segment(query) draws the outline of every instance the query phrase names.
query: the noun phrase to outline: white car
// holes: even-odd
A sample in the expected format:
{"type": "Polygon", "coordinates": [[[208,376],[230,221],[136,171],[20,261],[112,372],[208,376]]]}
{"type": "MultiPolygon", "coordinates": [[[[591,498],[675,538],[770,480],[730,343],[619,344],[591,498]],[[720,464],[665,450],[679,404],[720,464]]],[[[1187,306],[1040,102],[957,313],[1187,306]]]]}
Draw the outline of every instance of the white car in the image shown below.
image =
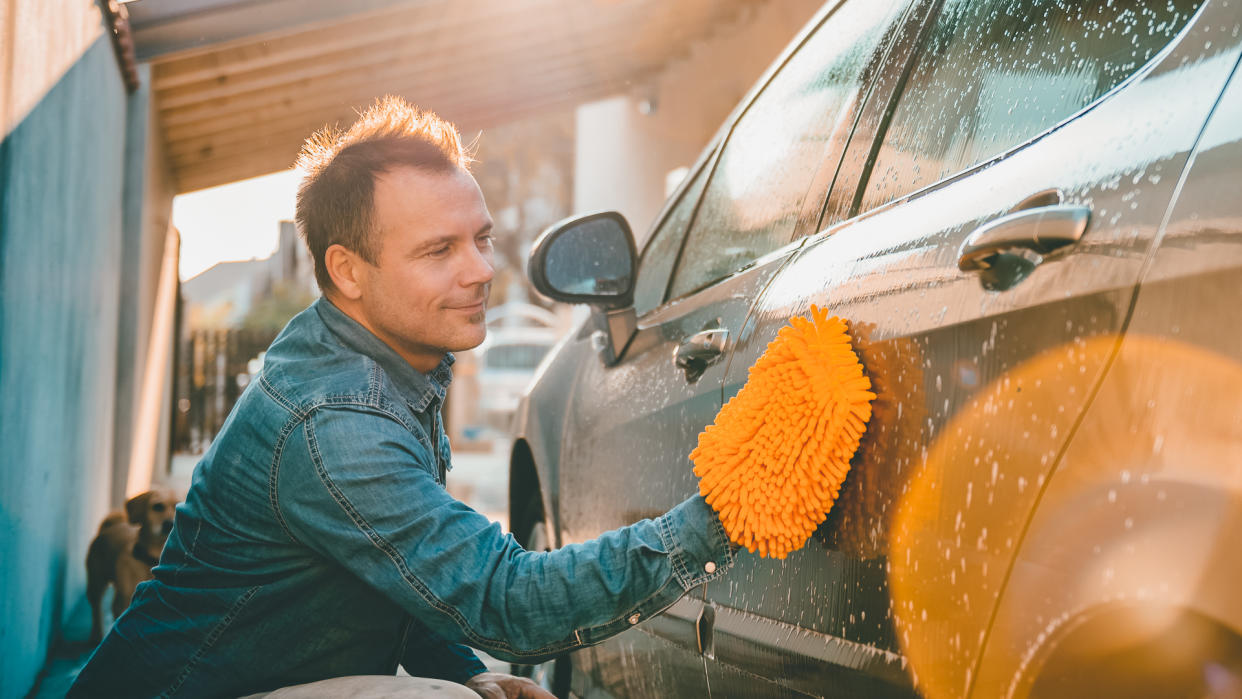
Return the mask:
{"type": "Polygon", "coordinates": [[[522,396],[535,375],[538,366],[562,335],[559,317],[534,305],[510,303],[499,307],[489,314],[487,340],[477,349],[479,360],[479,407],[482,419],[487,426],[509,433],[512,419],[522,396]]]}

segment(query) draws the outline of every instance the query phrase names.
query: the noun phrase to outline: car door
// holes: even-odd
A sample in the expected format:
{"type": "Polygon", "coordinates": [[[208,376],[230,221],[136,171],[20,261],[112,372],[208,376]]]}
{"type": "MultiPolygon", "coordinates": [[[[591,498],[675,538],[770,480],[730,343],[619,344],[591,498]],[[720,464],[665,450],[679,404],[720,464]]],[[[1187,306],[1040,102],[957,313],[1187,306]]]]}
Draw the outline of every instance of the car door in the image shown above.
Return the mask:
{"type": "MultiPolygon", "coordinates": [[[[1073,697],[1153,695],[1176,696],[1225,696],[1242,686],[1242,599],[1237,592],[1242,570],[1236,537],[1242,529],[1242,197],[1242,74],[1239,65],[1204,128],[1147,264],[1127,330],[1104,378],[1028,524],[994,620],[976,682],[976,694],[1073,697]]],[[[1232,16],[1211,12],[1212,21],[1237,33],[1242,26],[1242,7],[1234,6],[1232,16]]],[[[1224,56],[1238,49],[1224,36],[1224,56]]]]}
{"type": "MultiPolygon", "coordinates": [[[[677,222],[684,202],[696,203],[683,237],[658,230],[643,256],[636,293],[637,329],[616,363],[581,362],[562,428],[557,524],[562,544],[585,540],[643,517],[658,516],[698,490],[688,455],[721,406],[721,389],[727,357],[755,299],[815,226],[829,179],[822,172],[826,162],[834,172],[865,99],[868,72],[906,4],[905,0],[852,4],[849,14],[821,13],[840,32],[808,40],[782,60],[733,123],[716,157],[700,169],[686,189],[688,193],[668,218],[677,222]],[[661,268],[668,270],[663,288],[653,292],[651,280],[661,268]]],[[[662,615],[574,658],[595,685],[615,696],[706,696],[707,686],[695,628],[701,609],[696,592],[662,615]]]]}
{"type": "Polygon", "coordinates": [[[713,616],[709,683],[746,675],[763,677],[774,687],[813,694],[969,696],[993,612],[1024,527],[1125,326],[1140,271],[1192,146],[1231,68],[1236,40],[1194,0],[1140,6],[1108,0],[1024,2],[1016,0],[947,0],[931,3],[919,45],[889,104],[869,103],[825,206],[824,232],[814,237],[764,291],[730,360],[724,395],[738,391],[749,368],[786,320],[816,304],[845,319],[877,392],[872,420],[835,509],[806,547],[781,562],[745,556],[731,575],[708,586],[706,597],[713,616]]]}

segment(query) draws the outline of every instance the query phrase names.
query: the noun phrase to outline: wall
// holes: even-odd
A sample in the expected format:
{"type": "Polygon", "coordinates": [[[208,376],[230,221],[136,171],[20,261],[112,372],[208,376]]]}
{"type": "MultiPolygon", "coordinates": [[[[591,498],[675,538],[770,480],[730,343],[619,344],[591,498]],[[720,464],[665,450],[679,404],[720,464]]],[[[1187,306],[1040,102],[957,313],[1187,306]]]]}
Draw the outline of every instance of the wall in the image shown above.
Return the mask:
{"type": "MultiPolygon", "coordinates": [[[[128,98],[123,199],[123,246],[116,374],[117,392],[113,454],[114,467],[111,482],[111,501],[124,501],[130,466],[137,450],[140,459],[145,451],[140,447],[135,451],[136,419],[139,415],[152,329],[155,325],[156,301],[168,232],[171,226],[171,203],[177,189],[165,156],[162,139],[158,137],[158,113],[150,92],[150,67],[145,64],[139,67],[140,88],[128,98]]],[[[157,475],[167,472],[168,450],[157,450],[157,462],[149,466],[157,475]]],[[[171,375],[161,383],[168,388],[163,405],[171,405],[171,375]]],[[[166,418],[160,424],[168,431],[166,418]]],[[[172,372],[170,358],[167,371],[172,372]]]]}
{"type": "Polygon", "coordinates": [[[692,165],[727,116],[820,6],[823,0],[779,0],[745,8],[734,20],[712,32],[709,38],[688,48],[685,57],[668,65],[645,84],[636,86],[629,93],[579,107],[577,115],[574,212],[604,209],[616,209],[626,216],[641,243],[665,199],[665,177],[670,170],[692,165]]]}
{"type": "Polygon", "coordinates": [[[45,0],[3,0],[0,4],[0,127],[6,135],[18,124],[82,55],[83,51],[100,37],[103,31],[99,11],[92,2],[49,2],[45,0]]]}
{"type": "Polygon", "coordinates": [[[5,450],[0,479],[0,697],[22,696],[30,689],[69,611],[83,595],[85,547],[110,503],[110,491],[123,241],[122,193],[128,99],[97,6],[90,2],[63,3],[40,0],[6,0],[0,8],[3,138],[0,148],[0,442],[5,450]]]}

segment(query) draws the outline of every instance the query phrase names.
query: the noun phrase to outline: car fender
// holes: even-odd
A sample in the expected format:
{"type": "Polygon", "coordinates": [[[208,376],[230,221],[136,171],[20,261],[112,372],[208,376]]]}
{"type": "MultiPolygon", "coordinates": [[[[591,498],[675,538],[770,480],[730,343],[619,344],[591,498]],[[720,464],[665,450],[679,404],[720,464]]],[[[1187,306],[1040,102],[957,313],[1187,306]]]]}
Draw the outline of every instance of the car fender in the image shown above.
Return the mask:
{"type": "MultiPolygon", "coordinates": [[[[1187,611],[1230,634],[1242,634],[1242,600],[1235,591],[1242,574],[1242,559],[1237,558],[1236,533],[1242,529],[1242,370],[1236,360],[1195,346],[1158,337],[1128,335],[1117,356],[1047,486],[1026,531],[990,628],[973,696],[1024,696],[1051,656],[1094,617],[1107,614],[1112,628],[1107,645],[1162,643],[1187,611]]],[[[1167,643],[1169,652],[1195,652],[1184,643],[1167,643]]],[[[1108,652],[1097,639],[1088,645],[1091,653],[1108,652]]]]}
{"type": "Polygon", "coordinates": [[[585,323],[561,339],[548,353],[536,371],[529,387],[520,400],[512,424],[514,441],[510,451],[509,502],[511,530],[517,532],[525,523],[518,521],[531,492],[537,489],[543,502],[545,516],[550,519],[552,538],[557,546],[560,542],[559,532],[555,525],[558,508],[559,460],[562,429],[578,384],[578,367],[586,361],[597,361],[590,337],[585,323]]]}

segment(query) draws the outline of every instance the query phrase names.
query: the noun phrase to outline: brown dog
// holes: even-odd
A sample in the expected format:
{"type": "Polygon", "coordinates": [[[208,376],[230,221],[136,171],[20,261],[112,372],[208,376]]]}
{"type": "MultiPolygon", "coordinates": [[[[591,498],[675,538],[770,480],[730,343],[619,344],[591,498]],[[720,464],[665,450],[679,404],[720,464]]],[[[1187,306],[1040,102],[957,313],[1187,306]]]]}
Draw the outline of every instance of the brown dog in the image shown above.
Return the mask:
{"type": "Polygon", "coordinates": [[[156,564],[172,526],[175,506],[180,500],[174,491],[166,488],[155,488],[129,499],[125,505],[125,512],[113,512],[104,519],[97,535],[91,543],[86,557],[87,577],[87,596],[92,609],[91,644],[98,643],[103,634],[102,596],[108,585],[112,583],[114,590],[112,609],[114,621],[128,607],[135,588],[140,582],[152,578],[151,569],[156,564]]]}

